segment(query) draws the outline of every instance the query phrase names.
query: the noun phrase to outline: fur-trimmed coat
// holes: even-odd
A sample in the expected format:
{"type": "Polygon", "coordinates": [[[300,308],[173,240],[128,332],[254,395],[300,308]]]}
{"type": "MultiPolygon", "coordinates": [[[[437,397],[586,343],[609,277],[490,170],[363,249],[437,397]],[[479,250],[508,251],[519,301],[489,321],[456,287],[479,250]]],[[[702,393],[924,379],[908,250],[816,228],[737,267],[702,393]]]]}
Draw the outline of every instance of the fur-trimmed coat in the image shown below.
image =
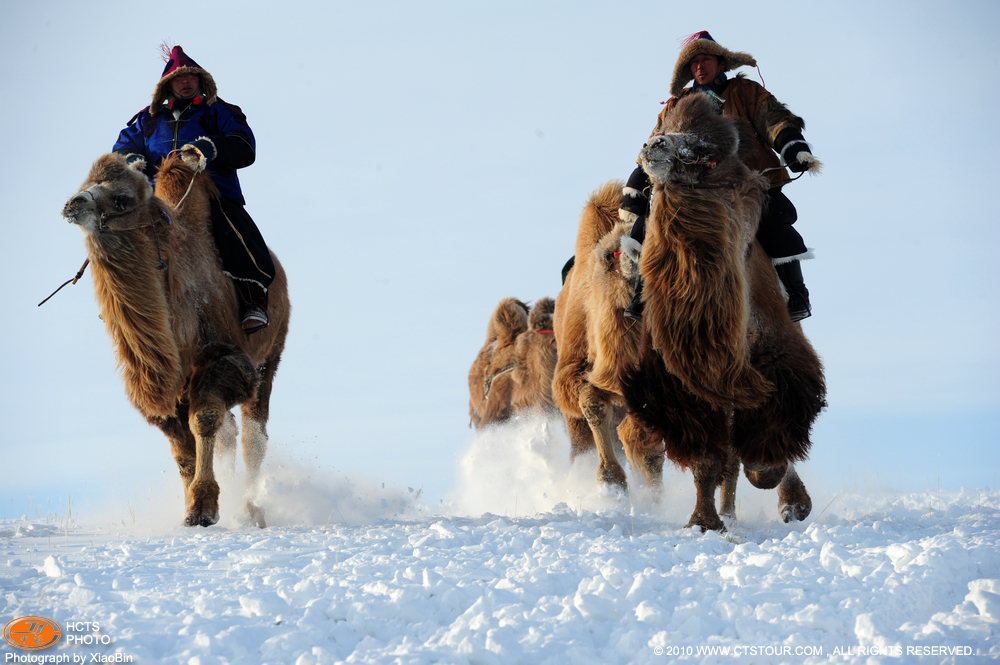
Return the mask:
{"type": "Polygon", "coordinates": [[[176,120],[169,103],[162,103],[155,115],[148,106],[134,116],[120,134],[111,151],[123,154],[137,154],[146,158],[145,174],[152,179],[158,165],[168,154],[201,137],[208,137],[213,143],[218,153],[206,170],[223,195],[245,205],[236,170],[251,165],[255,159],[255,138],[242,109],[217,98],[212,104],[207,100],[187,106],[176,120]]]}
{"type": "MultiPolygon", "coordinates": [[[[758,171],[782,166],[777,154],[792,140],[801,140],[801,134],[804,129],[804,121],[792,113],[761,85],[739,74],[728,81],[728,86],[719,94],[725,101],[722,108],[722,115],[741,121],[741,141],[751,141],[752,146],[741,146],[740,153],[749,170],[758,171]]],[[[673,110],[679,100],[693,93],[690,87],[683,90],[680,96],[671,98],[660,112],[651,137],[662,134],[667,115],[673,110]]],[[[764,174],[769,180],[771,188],[780,187],[790,181],[787,169],[781,168],[764,174]]]]}

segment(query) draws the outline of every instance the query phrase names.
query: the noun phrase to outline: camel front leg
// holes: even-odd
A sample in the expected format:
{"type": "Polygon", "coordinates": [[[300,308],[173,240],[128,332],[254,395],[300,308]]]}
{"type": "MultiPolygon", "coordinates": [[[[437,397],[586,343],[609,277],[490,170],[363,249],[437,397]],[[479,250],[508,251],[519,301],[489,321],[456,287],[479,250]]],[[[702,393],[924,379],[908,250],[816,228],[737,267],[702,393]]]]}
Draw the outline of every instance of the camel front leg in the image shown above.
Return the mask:
{"type": "Polygon", "coordinates": [[[796,471],[793,464],[789,465],[784,477],[778,487],[779,513],[785,523],[792,521],[804,521],[811,511],[812,505],[811,498],[796,471]]]}
{"type": "Polygon", "coordinates": [[[171,454],[177,464],[185,494],[195,475],[196,459],[196,446],[195,439],[188,425],[188,408],[186,403],[178,403],[176,416],[148,418],[148,422],[158,427],[167,437],[171,446],[171,454]]]}
{"type": "Polygon", "coordinates": [[[227,411],[224,405],[218,402],[213,402],[196,410],[192,409],[189,421],[190,428],[194,433],[196,448],[195,473],[186,493],[186,513],[184,526],[210,526],[219,520],[218,499],[220,490],[214,474],[213,461],[215,445],[227,411]]]}
{"type": "Polygon", "coordinates": [[[723,473],[723,462],[715,452],[710,452],[690,464],[693,473],[697,493],[695,509],[686,527],[698,526],[705,530],[725,531],[725,527],[716,509],[715,500],[715,492],[721,481],[723,473]]]}
{"type": "Polygon", "coordinates": [[[627,492],[627,479],[624,471],[617,459],[614,449],[614,431],[612,414],[613,410],[608,398],[609,394],[589,384],[580,393],[580,407],[592,431],[600,459],[597,476],[599,481],[611,485],[615,485],[627,492]]]}
{"type": "Polygon", "coordinates": [[[566,416],[565,421],[571,445],[570,456],[570,461],[573,462],[579,455],[591,452],[596,449],[593,433],[586,419],[570,416],[566,416]]]}
{"type": "Polygon", "coordinates": [[[654,490],[654,497],[658,499],[663,487],[662,476],[664,461],[664,446],[662,438],[652,430],[641,425],[632,414],[628,414],[622,421],[617,430],[619,437],[623,443],[626,455],[633,469],[641,472],[648,486],[654,490]]]}

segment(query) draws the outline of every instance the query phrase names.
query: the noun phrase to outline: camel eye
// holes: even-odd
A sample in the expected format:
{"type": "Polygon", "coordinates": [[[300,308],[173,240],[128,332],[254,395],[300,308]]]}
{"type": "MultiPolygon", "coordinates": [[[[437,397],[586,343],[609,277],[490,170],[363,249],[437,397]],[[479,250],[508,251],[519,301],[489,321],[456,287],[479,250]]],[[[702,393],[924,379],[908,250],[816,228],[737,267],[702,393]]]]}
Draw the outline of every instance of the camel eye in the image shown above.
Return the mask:
{"type": "Polygon", "coordinates": [[[113,202],[117,209],[121,211],[125,210],[129,201],[129,196],[122,194],[117,194],[113,196],[113,202]]]}

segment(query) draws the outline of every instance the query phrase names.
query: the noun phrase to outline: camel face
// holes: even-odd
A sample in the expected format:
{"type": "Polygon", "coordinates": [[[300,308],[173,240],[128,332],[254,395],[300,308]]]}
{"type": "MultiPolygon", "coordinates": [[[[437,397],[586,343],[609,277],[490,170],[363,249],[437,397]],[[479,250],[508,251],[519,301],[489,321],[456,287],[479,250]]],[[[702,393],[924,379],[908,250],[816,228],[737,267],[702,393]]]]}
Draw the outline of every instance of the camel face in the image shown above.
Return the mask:
{"type": "Polygon", "coordinates": [[[739,145],[738,130],[733,122],[715,113],[705,94],[695,94],[680,101],[665,128],[665,133],[649,140],[640,155],[643,167],[656,184],[670,183],[691,184],[710,178],[718,164],[736,155],[739,145]]]}
{"type": "Polygon", "coordinates": [[[94,234],[100,231],[132,228],[150,223],[148,205],[153,189],[143,174],[125,165],[124,158],[110,154],[95,164],[87,181],[78,193],[71,198],[64,207],[62,215],[71,223],[79,225],[86,233],[94,234]]]}
{"type": "Polygon", "coordinates": [[[638,266],[621,247],[623,237],[627,237],[632,225],[621,223],[600,240],[594,250],[593,285],[600,293],[604,302],[610,307],[622,309],[628,306],[633,296],[634,283],[638,266]]]}

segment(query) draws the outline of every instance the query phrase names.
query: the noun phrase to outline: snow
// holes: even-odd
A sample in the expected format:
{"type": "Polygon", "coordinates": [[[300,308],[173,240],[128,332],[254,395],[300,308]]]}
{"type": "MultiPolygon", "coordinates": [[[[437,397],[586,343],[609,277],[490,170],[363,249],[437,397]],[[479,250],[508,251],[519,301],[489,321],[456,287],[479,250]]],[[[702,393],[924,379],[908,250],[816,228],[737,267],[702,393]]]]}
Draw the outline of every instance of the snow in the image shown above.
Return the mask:
{"type": "MultiPolygon", "coordinates": [[[[241,526],[239,479],[223,476],[222,522],[210,528],[181,528],[179,486],[128,508],[127,517],[38,514],[0,522],[0,611],[9,618],[41,614],[63,626],[64,639],[44,653],[156,663],[527,663],[648,663],[665,662],[844,663],[916,662],[973,663],[1000,658],[1000,490],[900,492],[883,489],[825,494],[813,487],[814,511],[804,523],[780,523],[774,494],[739,486],[740,513],[723,535],[682,528],[694,504],[691,476],[672,469],[659,503],[637,484],[629,497],[597,487],[595,459],[583,458],[570,466],[564,432],[555,421],[529,419],[477,435],[459,463],[459,484],[446,503],[424,505],[416,488],[395,489],[364,478],[327,475],[272,458],[257,491],[271,525],[265,530],[241,526]]],[[[4,662],[28,653],[2,645],[4,662]]]]}

